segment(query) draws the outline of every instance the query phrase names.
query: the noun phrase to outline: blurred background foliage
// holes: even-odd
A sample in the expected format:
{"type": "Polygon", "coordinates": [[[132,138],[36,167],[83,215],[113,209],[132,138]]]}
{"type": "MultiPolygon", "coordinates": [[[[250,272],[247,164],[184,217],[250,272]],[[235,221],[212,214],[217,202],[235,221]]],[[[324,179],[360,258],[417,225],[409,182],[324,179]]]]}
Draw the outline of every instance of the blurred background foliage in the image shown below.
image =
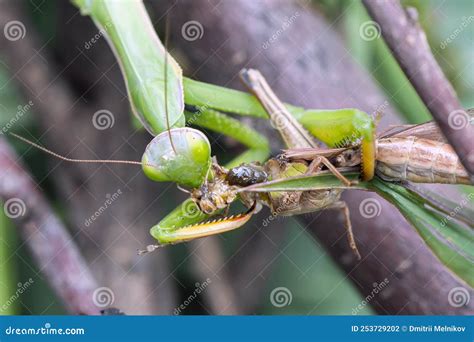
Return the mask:
{"type": "MultiPolygon", "coordinates": [[[[314,314],[350,314],[363,300],[347,277],[329,257],[314,239],[299,228],[296,220],[287,220],[292,227],[286,239],[291,243],[279,254],[273,273],[267,283],[267,297],[261,297],[260,314],[300,314],[310,311],[314,314]],[[272,289],[283,285],[292,291],[292,305],[281,308],[274,307],[267,298],[272,289]]],[[[430,119],[430,115],[381,39],[366,41],[361,38],[359,32],[360,25],[370,20],[361,3],[354,0],[313,0],[314,9],[324,14],[332,25],[345,39],[348,52],[370,73],[387,95],[392,105],[396,107],[409,123],[423,122],[430,119]]],[[[473,87],[474,74],[467,72],[474,60],[474,3],[470,0],[451,1],[439,0],[423,1],[410,0],[403,3],[417,8],[421,22],[435,56],[455,88],[465,108],[474,107],[473,87]],[[459,28],[464,19],[469,24],[447,44],[442,44],[459,28]]],[[[54,296],[38,269],[34,269],[29,265],[34,265],[28,251],[4,213],[0,210],[0,314],[63,314],[64,310],[54,296]],[[34,285],[16,299],[12,301],[19,286],[30,278],[34,279],[34,285]],[[1,306],[11,301],[11,305],[1,306]]],[[[0,84],[8,84],[0,89],[0,127],[5,127],[13,122],[11,132],[27,130],[36,134],[34,106],[23,115],[17,115],[27,101],[21,97],[13,82],[9,82],[8,66],[0,58],[0,84]]],[[[48,172],[46,160],[42,154],[25,145],[13,140],[11,142],[25,161],[36,180],[41,180],[42,187],[60,216],[64,215],[61,205],[46,177],[48,172]]],[[[56,1],[25,2],[29,10],[30,18],[44,41],[52,38],[52,46],[55,46],[57,33],[56,20],[56,1]]],[[[194,284],[190,262],[179,266],[176,276],[183,284],[194,284]]],[[[238,248],[237,243],[240,231],[226,235],[226,243],[229,253],[238,248]]],[[[206,311],[195,301],[182,313],[187,314],[202,314],[206,311]]],[[[178,260],[183,260],[188,250],[182,246],[175,246],[171,253],[178,260]]],[[[357,314],[374,314],[368,304],[357,314]]],[[[190,294],[181,293],[183,300],[190,294]]],[[[359,96],[364,96],[362,88],[359,96]]]]}

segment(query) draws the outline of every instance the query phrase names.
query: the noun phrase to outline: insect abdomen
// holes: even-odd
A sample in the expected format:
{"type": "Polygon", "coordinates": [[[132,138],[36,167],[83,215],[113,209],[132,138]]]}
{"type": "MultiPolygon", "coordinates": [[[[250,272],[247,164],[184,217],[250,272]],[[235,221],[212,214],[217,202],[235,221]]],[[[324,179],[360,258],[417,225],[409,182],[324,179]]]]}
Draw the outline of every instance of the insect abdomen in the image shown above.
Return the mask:
{"type": "Polygon", "coordinates": [[[458,157],[450,145],[444,142],[412,137],[378,139],[377,145],[377,161],[376,172],[381,178],[392,181],[401,181],[405,180],[420,183],[470,184],[469,178],[467,173],[460,162],[458,157]]]}
{"type": "Polygon", "coordinates": [[[266,181],[268,177],[266,172],[257,167],[250,165],[242,165],[230,169],[226,177],[227,182],[231,185],[234,185],[243,187],[248,186],[266,181]]]}

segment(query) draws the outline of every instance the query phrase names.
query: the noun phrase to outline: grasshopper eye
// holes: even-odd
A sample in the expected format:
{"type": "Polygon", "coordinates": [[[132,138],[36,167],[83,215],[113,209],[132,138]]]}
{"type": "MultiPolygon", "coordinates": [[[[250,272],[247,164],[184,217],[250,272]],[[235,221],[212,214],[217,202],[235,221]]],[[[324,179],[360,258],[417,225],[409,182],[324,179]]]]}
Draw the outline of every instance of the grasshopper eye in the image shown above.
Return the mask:
{"type": "Polygon", "coordinates": [[[170,181],[185,186],[196,188],[203,183],[211,163],[211,149],[210,144],[206,136],[200,131],[190,128],[176,128],[162,133],[155,137],[148,145],[142,158],[143,169],[145,174],[151,179],[157,181],[170,181]]]}
{"type": "Polygon", "coordinates": [[[203,192],[198,188],[199,189],[194,189],[191,194],[191,197],[195,202],[200,200],[202,198],[203,194],[203,192]]]}

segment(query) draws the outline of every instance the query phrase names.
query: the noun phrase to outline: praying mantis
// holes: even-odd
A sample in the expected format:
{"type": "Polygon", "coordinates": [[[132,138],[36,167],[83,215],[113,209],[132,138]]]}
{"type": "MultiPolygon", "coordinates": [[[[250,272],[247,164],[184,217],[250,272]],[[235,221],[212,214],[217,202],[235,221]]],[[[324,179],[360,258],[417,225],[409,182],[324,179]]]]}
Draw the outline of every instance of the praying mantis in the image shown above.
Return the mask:
{"type": "MultiPolygon", "coordinates": [[[[362,189],[376,192],[395,205],[414,226],[439,258],[458,275],[472,285],[473,279],[467,275],[472,271],[474,238],[471,231],[460,228],[453,220],[447,223],[448,229],[441,229],[439,225],[446,210],[398,183],[397,170],[391,167],[398,163],[385,163],[387,174],[381,168],[377,144],[386,141],[377,140],[375,123],[369,115],[357,109],[313,110],[281,103],[260,77],[254,80],[255,72],[245,71],[242,76],[244,82],[255,96],[245,93],[200,82],[183,77],[179,65],[168,53],[159,40],[141,2],[74,0],[82,13],[91,17],[107,39],[119,62],[125,81],[133,113],[154,137],[146,149],[141,162],[137,162],[149,178],[156,181],[169,181],[189,189],[190,198],[150,229],[151,234],[161,246],[219,233],[242,227],[263,204],[278,214],[288,215],[328,208],[343,210],[351,249],[360,258],[352,233],[348,209],[338,197],[344,189],[362,189]],[[204,133],[185,124],[213,130],[225,134],[246,145],[249,149],[222,167],[211,156],[211,146],[204,133]],[[266,137],[223,112],[272,120],[273,124],[280,132],[288,148],[280,157],[269,159],[270,149],[266,137]],[[206,221],[210,216],[226,210],[231,203],[239,197],[249,209],[243,214],[214,221],[206,221]],[[316,141],[324,143],[328,148],[321,149],[316,141]],[[449,248],[440,239],[449,240],[449,248]]],[[[455,182],[463,183],[464,175],[461,168],[455,182]]],[[[428,129],[432,124],[407,129],[422,131],[428,129]]],[[[154,250],[157,245],[151,245],[146,251],[154,250]]]]}

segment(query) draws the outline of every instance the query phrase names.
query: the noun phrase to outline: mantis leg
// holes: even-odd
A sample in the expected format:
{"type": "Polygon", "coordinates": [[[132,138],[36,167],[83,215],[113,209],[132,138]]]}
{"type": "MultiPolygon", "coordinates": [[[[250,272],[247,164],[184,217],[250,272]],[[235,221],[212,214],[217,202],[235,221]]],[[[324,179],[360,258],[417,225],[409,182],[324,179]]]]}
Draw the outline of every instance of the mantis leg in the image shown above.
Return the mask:
{"type": "MultiPolygon", "coordinates": [[[[288,148],[313,148],[317,147],[317,143],[309,133],[290,113],[281,101],[277,97],[264,78],[257,70],[249,70],[245,69],[241,71],[241,77],[246,86],[252,91],[266,109],[274,126],[279,132],[288,148]]],[[[314,164],[310,165],[309,172],[322,163],[339,179],[346,185],[350,186],[351,182],[338,171],[327,158],[323,156],[319,156],[317,161],[314,164]]]]}
{"type": "Polygon", "coordinates": [[[152,230],[152,235],[156,238],[159,243],[158,245],[154,245],[148,246],[145,252],[149,252],[164,245],[180,243],[200,238],[223,233],[240,228],[247,223],[255,211],[256,205],[254,204],[246,213],[214,220],[198,223],[178,228],[180,229],[161,227],[160,226],[158,235],[158,228],[153,227],[152,230]]]}
{"type": "Polygon", "coordinates": [[[264,161],[270,156],[270,149],[268,141],[265,137],[250,127],[235,119],[218,111],[204,107],[196,107],[194,112],[188,110],[184,113],[186,114],[187,124],[191,124],[206,128],[233,138],[248,147],[250,149],[232,160],[226,167],[231,168],[245,162],[264,161]]]}
{"type": "MultiPolygon", "coordinates": [[[[369,180],[374,176],[376,152],[375,143],[375,125],[371,117],[365,112],[355,109],[322,110],[312,109],[307,110],[303,108],[280,102],[275,113],[282,114],[292,113],[289,117],[294,117],[317,139],[330,147],[346,146],[350,144],[356,144],[360,142],[362,154],[362,179],[369,180]]],[[[268,118],[267,110],[272,108],[266,108],[251,95],[235,90],[184,78],[184,95],[186,104],[219,110],[235,114],[260,118],[268,118]]],[[[279,115],[279,120],[276,120],[276,126],[287,120],[279,115]]]]}
{"type": "MultiPolygon", "coordinates": [[[[197,81],[185,77],[183,78],[184,92],[184,100],[187,105],[209,108],[223,112],[226,112],[238,115],[255,117],[257,118],[268,119],[268,115],[266,111],[255,97],[245,92],[197,81]]],[[[295,106],[285,103],[285,107],[294,115],[305,112],[304,108],[295,106]]]]}
{"type": "Polygon", "coordinates": [[[341,210],[344,216],[344,224],[347,234],[349,245],[351,249],[352,249],[358,260],[360,260],[361,256],[358,250],[353,233],[352,226],[350,218],[350,212],[346,202],[342,201],[338,201],[326,209],[334,209],[341,210]]]}

